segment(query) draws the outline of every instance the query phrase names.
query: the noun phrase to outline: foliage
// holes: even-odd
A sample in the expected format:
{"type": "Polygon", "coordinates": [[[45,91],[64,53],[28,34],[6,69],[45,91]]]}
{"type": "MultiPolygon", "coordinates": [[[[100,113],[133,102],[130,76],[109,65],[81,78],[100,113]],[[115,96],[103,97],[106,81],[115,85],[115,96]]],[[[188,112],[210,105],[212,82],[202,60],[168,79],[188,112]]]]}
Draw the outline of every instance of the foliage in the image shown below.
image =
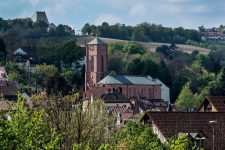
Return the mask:
{"type": "Polygon", "coordinates": [[[128,54],[132,54],[130,55],[134,54],[138,54],[142,55],[146,53],[146,49],[140,44],[135,42],[129,42],[125,44],[123,48],[123,51],[128,54]]]}
{"type": "Polygon", "coordinates": [[[102,25],[97,26],[93,25],[88,24],[90,23],[85,24],[83,28],[82,27],[82,32],[84,35],[88,35],[99,36],[109,38],[113,38],[125,40],[131,40],[147,42],[148,41],[160,42],[173,43],[184,43],[188,41],[189,40],[197,42],[200,42],[201,38],[200,39],[200,34],[198,31],[189,29],[185,29],[181,27],[176,28],[172,29],[173,28],[164,27],[161,25],[151,24],[146,22],[139,24],[135,26],[127,26],[123,24],[118,23],[114,25],[109,25],[108,23],[104,22],[103,21],[102,25]]]}
{"type": "Polygon", "coordinates": [[[177,138],[174,138],[169,141],[166,146],[168,150],[182,150],[193,149],[192,147],[192,143],[190,141],[184,133],[180,133],[177,138]]]}
{"type": "Polygon", "coordinates": [[[130,121],[129,121],[121,131],[117,134],[116,141],[116,149],[125,149],[134,150],[139,149],[146,150],[155,149],[159,150],[163,149],[163,146],[160,141],[157,137],[153,132],[151,128],[149,127],[136,122],[130,121]]]}
{"type": "Polygon", "coordinates": [[[195,98],[192,92],[189,88],[189,83],[185,84],[178,97],[178,98],[175,103],[176,107],[185,111],[191,111],[197,106],[196,104],[196,100],[193,98],[195,98]]]}
{"type": "Polygon", "coordinates": [[[31,111],[30,109],[26,108],[25,103],[26,101],[22,99],[19,96],[18,103],[14,105],[15,109],[11,109],[8,113],[10,117],[6,121],[6,119],[2,117],[4,116],[3,112],[1,112],[0,119],[0,124],[1,124],[0,128],[1,132],[0,137],[1,138],[0,142],[1,148],[6,149],[19,149],[23,150],[34,149],[59,149],[59,147],[60,135],[55,134],[53,127],[51,131],[48,130],[47,125],[44,119],[44,112],[43,110],[39,110],[31,111]]]}
{"type": "Polygon", "coordinates": [[[76,61],[78,61],[82,58],[84,58],[84,51],[81,47],[76,44],[76,41],[72,40],[73,41],[70,41],[66,43],[65,43],[63,47],[58,49],[56,53],[56,58],[57,60],[55,61],[62,63],[63,63],[64,66],[71,67],[73,63],[79,63],[76,61]]]}
{"type": "Polygon", "coordinates": [[[91,104],[83,103],[83,101],[79,95],[80,94],[75,94],[64,96],[49,96],[44,93],[40,93],[40,94],[32,97],[32,99],[35,103],[37,108],[38,107],[44,108],[45,112],[45,116],[49,129],[55,128],[58,134],[63,133],[62,140],[60,146],[61,149],[70,149],[74,146],[74,149],[86,149],[89,147],[94,150],[99,148],[103,144],[111,143],[113,137],[116,131],[114,116],[109,116],[106,110],[105,106],[102,101],[99,100],[95,101],[91,104]]]}
{"type": "Polygon", "coordinates": [[[46,89],[48,85],[48,83],[50,79],[55,77],[58,72],[58,69],[53,65],[48,65],[44,64],[42,65],[37,65],[35,71],[36,80],[37,83],[42,89],[46,89]]]}
{"type": "Polygon", "coordinates": [[[217,76],[217,79],[213,82],[211,84],[209,92],[211,96],[224,96],[225,92],[225,68],[222,68],[220,72],[217,76]]]}

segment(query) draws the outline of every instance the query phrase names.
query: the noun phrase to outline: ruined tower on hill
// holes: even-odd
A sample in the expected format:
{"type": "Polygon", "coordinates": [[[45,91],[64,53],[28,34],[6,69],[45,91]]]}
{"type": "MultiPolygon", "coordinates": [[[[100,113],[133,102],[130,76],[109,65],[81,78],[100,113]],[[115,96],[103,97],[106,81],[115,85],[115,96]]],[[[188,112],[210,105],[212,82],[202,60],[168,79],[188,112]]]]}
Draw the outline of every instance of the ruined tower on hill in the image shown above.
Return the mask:
{"type": "Polygon", "coordinates": [[[45,12],[46,11],[36,11],[32,17],[31,18],[33,22],[43,21],[44,22],[48,24],[49,24],[47,16],[45,12]]]}

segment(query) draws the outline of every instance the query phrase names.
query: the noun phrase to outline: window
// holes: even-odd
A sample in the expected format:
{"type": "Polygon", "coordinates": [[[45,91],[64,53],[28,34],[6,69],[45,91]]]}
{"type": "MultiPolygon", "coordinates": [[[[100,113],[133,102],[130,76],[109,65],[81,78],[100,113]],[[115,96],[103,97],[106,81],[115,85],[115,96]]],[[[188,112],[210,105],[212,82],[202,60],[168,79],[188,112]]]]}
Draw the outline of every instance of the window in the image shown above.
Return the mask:
{"type": "Polygon", "coordinates": [[[94,56],[91,56],[91,63],[90,61],[91,65],[91,70],[93,73],[94,69],[94,56]]]}
{"type": "Polygon", "coordinates": [[[104,58],[105,57],[101,56],[101,71],[104,72],[104,58]]]}

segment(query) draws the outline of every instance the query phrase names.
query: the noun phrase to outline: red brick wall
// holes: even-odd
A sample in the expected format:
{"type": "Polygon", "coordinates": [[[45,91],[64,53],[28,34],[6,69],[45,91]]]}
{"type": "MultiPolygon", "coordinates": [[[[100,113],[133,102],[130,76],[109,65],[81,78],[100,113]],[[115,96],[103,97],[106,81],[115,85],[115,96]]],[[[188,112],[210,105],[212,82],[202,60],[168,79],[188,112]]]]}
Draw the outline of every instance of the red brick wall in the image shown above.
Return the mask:
{"type": "Polygon", "coordinates": [[[122,94],[127,98],[134,97],[132,96],[138,97],[138,93],[140,97],[145,97],[151,99],[160,99],[161,97],[161,86],[159,85],[155,86],[151,85],[105,85],[101,84],[96,88],[96,92],[94,89],[93,92],[97,97],[95,98],[97,98],[99,94],[101,97],[101,91],[102,93],[102,94],[113,91],[113,89],[122,89],[122,94]]]}

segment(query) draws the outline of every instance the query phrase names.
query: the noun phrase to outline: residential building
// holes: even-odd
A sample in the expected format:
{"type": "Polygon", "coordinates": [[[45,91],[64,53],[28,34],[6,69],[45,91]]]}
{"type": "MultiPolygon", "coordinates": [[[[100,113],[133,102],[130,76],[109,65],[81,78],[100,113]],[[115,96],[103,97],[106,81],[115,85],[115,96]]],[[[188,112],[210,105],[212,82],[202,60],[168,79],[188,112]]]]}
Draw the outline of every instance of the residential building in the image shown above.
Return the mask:
{"type": "Polygon", "coordinates": [[[195,138],[197,134],[202,136],[202,138],[199,138],[193,139],[196,146],[200,146],[200,145],[206,149],[213,149],[213,145],[215,149],[216,150],[220,150],[225,149],[225,112],[147,112],[140,121],[145,124],[149,124],[152,127],[153,131],[163,143],[167,141],[171,138],[175,137],[180,133],[186,133],[184,134],[190,135],[194,138],[195,138]]]}
{"type": "Polygon", "coordinates": [[[225,112],[225,96],[214,96],[210,97],[206,97],[204,101],[202,103],[198,109],[198,112],[225,112]]]}
{"type": "Polygon", "coordinates": [[[18,49],[14,51],[11,55],[9,55],[8,59],[11,61],[15,62],[20,68],[25,70],[27,72],[33,72],[36,67],[37,63],[38,63],[38,59],[36,55],[30,54],[29,54],[22,49],[23,48],[18,48],[18,49]]]}

